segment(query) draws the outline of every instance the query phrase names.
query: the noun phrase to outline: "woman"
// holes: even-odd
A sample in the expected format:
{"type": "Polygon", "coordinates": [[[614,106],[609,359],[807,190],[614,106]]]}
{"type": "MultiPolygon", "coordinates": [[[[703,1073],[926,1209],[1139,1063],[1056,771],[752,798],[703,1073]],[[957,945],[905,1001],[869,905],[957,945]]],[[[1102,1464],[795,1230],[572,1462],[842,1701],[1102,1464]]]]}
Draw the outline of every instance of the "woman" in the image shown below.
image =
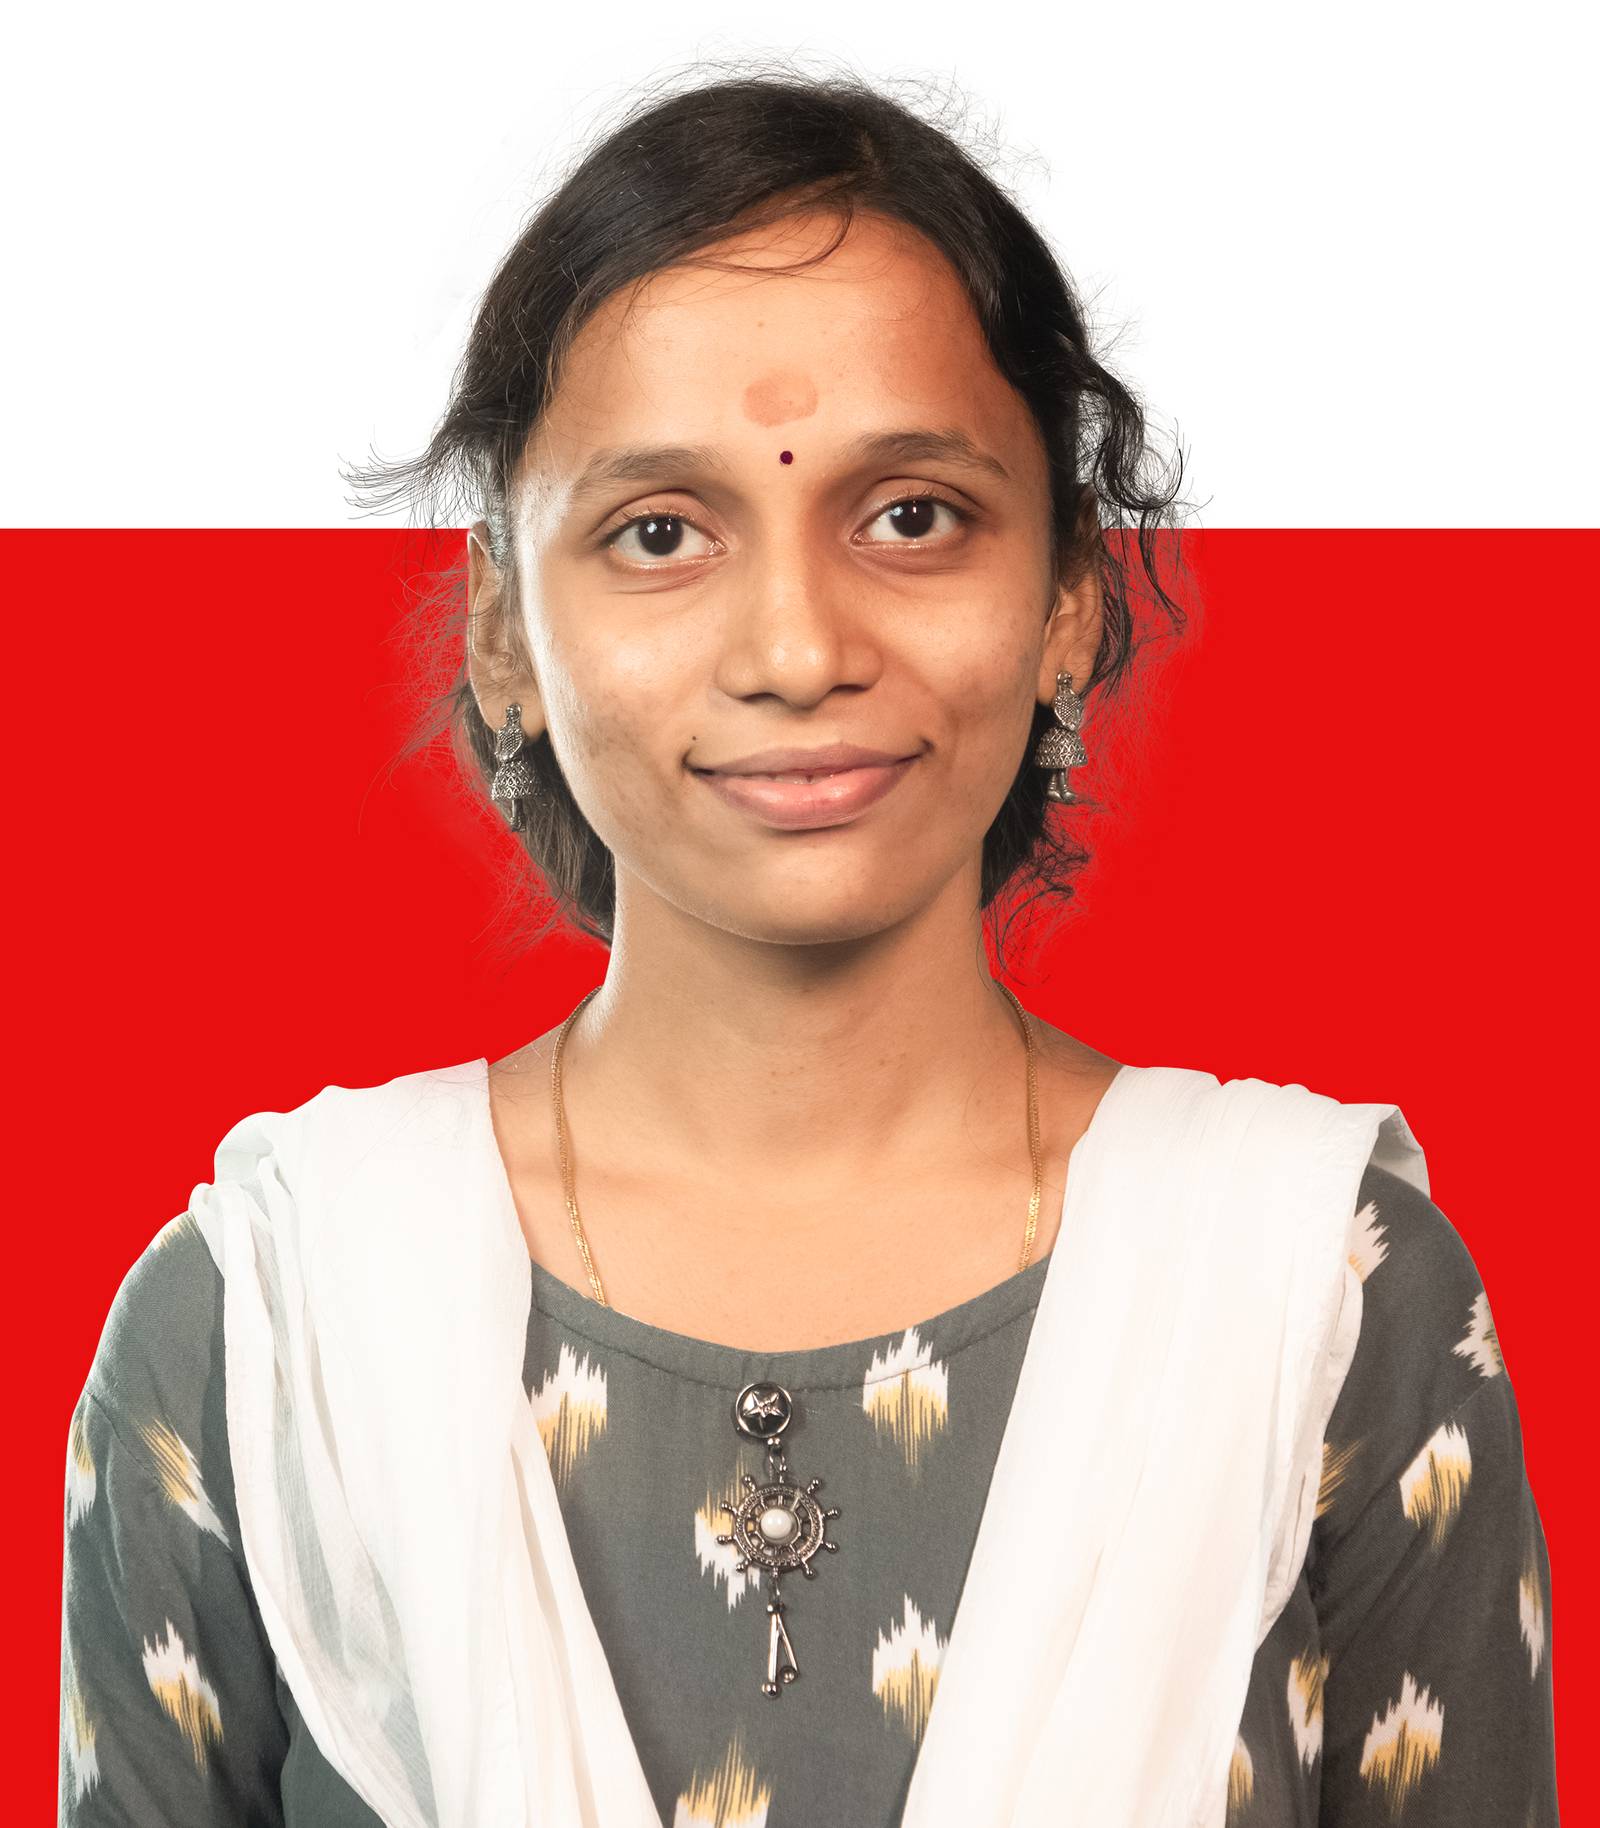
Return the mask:
{"type": "Polygon", "coordinates": [[[595,146],[532,220],[487,289],[447,412],[421,460],[358,478],[369,499],[470,490],[465,638],[446,712],[480,781],[574,924],[610,945],[604,985],[518,1051],[245,1118],[119,1292],[71,1427],[67,1473],[61,1821],[795,1823],[1555,1823],[1547,1557],[1484,1289],[1397,1110],[1182,1069],[1126,1067],[1023,1009],[986,963],[984,915],[1020,885],[1069,896],[1082,706],[1113,691],[1134,655],[1130,590],[1103,516],[1134,516],[1154,602],[1180,619],[1152,539],[1176,497],[1143,480],[1144,426],[1134,399],[1091,354],[1074,292],[1036,230],[948,134],[865,85],[751,75],[654,101],[595,146]]]}

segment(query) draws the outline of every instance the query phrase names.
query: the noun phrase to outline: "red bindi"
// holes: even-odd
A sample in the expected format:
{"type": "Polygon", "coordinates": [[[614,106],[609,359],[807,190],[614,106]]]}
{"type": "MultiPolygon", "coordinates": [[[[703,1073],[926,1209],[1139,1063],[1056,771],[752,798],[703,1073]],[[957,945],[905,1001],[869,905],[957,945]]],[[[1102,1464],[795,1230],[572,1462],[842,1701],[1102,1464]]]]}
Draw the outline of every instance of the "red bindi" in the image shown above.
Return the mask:
{"type": "Polygon", "coordinates": [[[786,450],[780,453],[780,461],[786,464],[793,462],[793,452],[786,450]]]}

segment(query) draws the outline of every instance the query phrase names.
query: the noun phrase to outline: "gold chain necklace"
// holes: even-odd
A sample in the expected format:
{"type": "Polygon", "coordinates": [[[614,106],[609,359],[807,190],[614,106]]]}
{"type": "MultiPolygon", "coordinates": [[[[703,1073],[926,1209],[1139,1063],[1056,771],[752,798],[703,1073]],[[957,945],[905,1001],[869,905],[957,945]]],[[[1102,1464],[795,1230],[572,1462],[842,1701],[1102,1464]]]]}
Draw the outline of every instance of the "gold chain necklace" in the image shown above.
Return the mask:
{"type": "MultiPolygon", "coordinates": [[[[774,1699],[801,1675],[784,1619],[788,1606],[781,1596],[781,1576],[797,1570],[808,1580],[816,1575],[813,1561],[821,1551],[836,1552],[841,1545],[827,1538],[828,1523],[842,1514],[837,1506],[822,1507],[815,1497],[824,1480],[815,1477],[804,1483],[790,1473],[783,1438],[800,1407],[789,1389],[765,1378],[746,1384],[734,1398],[730,1416],[739,1439],[764,1447],[769,1460],[764,1478],[741,1471],[739,1501],[723,1499],[720,1508],[730,1515],[730,1530],[715,1540],[740,1552],[733,1571],[740,1574],[752,1567],[769,1578],[771,1595],[764,1608],[769,1621],[766,1667],[760,1690],[774,1699]]],[[[593,1262],[576,1203],[561,1088],[561,1056],[568,1029],[581,1010],[598,991],[598,985],[579,1002],[561,1026],[551,1055],[552,1092],[565,1198],[575,1237],[596,1302],[609,1307],[593,1262]]],[[[1009,988],[992,978],[1011,1003],[1021,1022],[1026,1046],[1029,1137],[1033,1182],[1020,1267],[1026,1269],[1035,1234],[1042,1188],[1042,1158],[1038,1118],[1034,1036],[1029,1015],[1009,988]]]]}
{"type": "MultiPolygon", "coordinates": [[[[587,1272],[594,1299],[602,1306],[609,1306],[595,1267],[577,1206],[562,1095],[561,1056],[567,1033],[579,1013],[603,986],[596,986],[579,1001],[561,1026],[551,1056],[552,1097],[565,1200],[575,1240],[587,1272]]],[[[1032,1189],[1018,1272],[1028,1267],[1041,1203],[1043,1165],[1037,1099],[1035,1042],[1030,1015],[1012,991],[997,979],[991,980],[1013,1006],[1021,1023],[1026,1047],[1028,1132],[1032,1172],[1032,1189]]]]}

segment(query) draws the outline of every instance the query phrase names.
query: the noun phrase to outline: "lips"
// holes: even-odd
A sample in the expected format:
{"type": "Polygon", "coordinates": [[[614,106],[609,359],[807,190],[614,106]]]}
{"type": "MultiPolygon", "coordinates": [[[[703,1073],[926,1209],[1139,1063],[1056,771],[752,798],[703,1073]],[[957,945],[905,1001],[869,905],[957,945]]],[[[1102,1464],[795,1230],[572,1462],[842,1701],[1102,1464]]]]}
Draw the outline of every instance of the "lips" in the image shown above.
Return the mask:
{"type": "Polygon", "coordinates": [[[845,769],[890,764],[906,759],[907,751],[903,748],[890,750],[867,747],[854,742],[835,741],[807,746],[790,745],[772,746],[721,762],[700,757],[689,764],[705,771],[740,775],[838,772],[845,769]]]}
{"type": "Polygon", "coordinates": [[[913,756],[901,760],[832,768],[741,773],[695,770],[696,776],[729,805],[754,816],[773,828],[790,830],[820,828],[849,822],[893,790],[919,759],[913,756]]]}

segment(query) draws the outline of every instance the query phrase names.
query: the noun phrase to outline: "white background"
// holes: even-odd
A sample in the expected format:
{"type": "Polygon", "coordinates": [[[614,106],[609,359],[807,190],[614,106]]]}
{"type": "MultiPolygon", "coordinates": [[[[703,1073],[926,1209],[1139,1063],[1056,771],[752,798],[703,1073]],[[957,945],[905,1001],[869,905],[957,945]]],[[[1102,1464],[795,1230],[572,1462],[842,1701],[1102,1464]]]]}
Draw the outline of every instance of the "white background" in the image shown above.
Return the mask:
{"type": "Polygon", "coordinates": [[[1100,329],[1101,351],[1189,456],[1186,490],[1205,526],[1594,526],[1600,493],[1594,229],[1597,8],[1582,6],[1112,4],[1089,6],[773,5],[296,4],[34,7],[8,25],[1,134],[9,275],[0,299],[4,525],[338,527],[353,523],[337,463],[420,450],[441,410],[477,295],[552,173],[637,83],[699,59],[782,52],[807,69],[951,81],[1007,155],[1000,168],[1064,257],[1100,329]]]}

